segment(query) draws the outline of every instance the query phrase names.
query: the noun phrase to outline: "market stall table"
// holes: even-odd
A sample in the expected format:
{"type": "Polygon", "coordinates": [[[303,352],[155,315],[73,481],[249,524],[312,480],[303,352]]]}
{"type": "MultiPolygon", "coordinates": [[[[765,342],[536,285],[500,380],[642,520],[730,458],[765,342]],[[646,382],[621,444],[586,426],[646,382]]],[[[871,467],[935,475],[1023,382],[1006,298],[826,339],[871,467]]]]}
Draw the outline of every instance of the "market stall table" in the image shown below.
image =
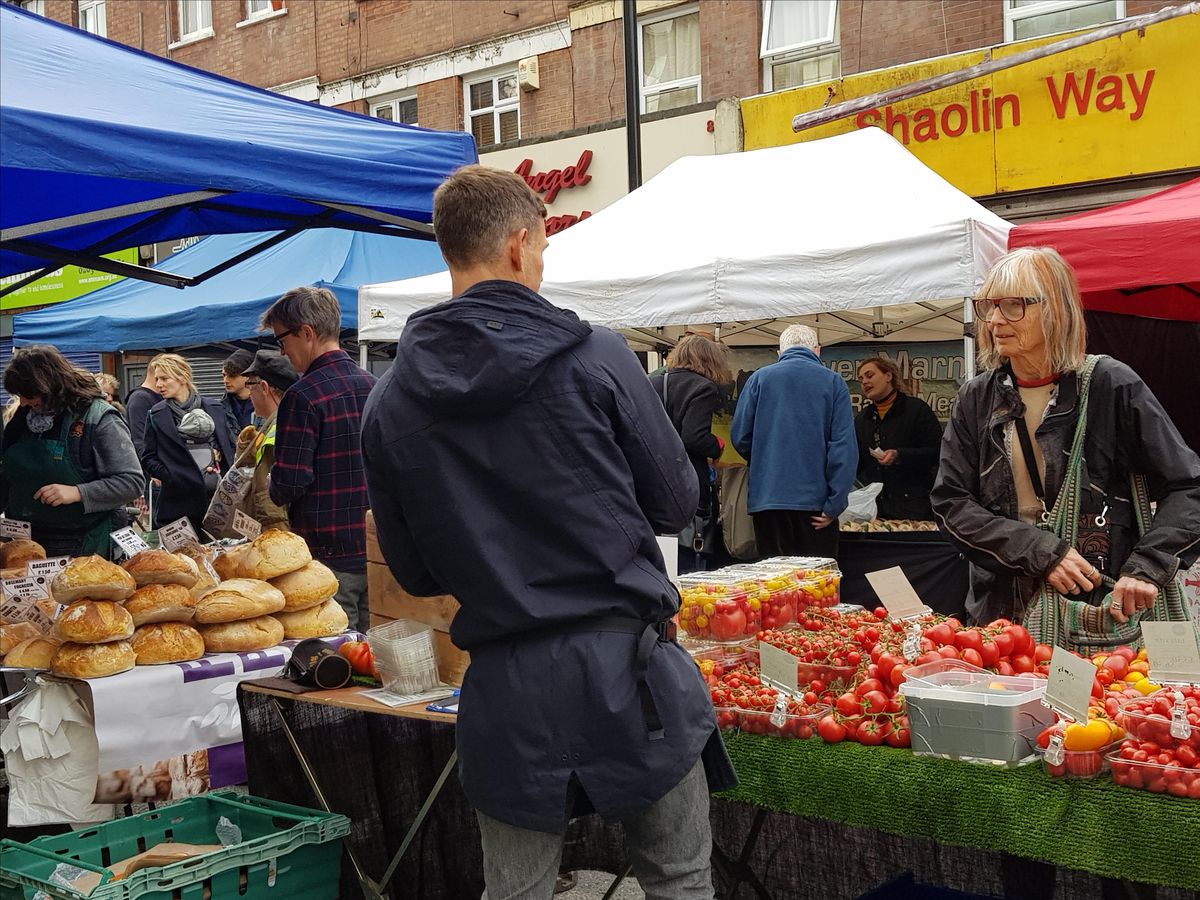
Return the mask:
{"type": "MultiPolygon", "coordinates": [[[[922,880],[980,893],[998,893],[1002,853],[1057,864],[1062,898],[1100,897],[1099,875],[1163,885],[1158,900],[1183,900],[1200,887],[1200,856],[1192,852],[1200,838],[1200,803],[1118,788],[1107,782],[1066,782],[1049,779],[1037,765],[1004,770],[912,755],[907,751],[734,734],[726,740],[743,784],[713,804],[714,839],[719,848],[746,848],[746,860],[770,897],[852,898],[910,868],[922,880]],[[762,831],[755,843],[746,838],[755,827],[762,831]]],[[[290,694],[289,725],[320,784],[334,790],[329,803],[353,821],[350,842],[368,874],[381,876],[454,751],[453,726],[420,709],[407,714],[336,692],[328,699],[290,694]]],[[[452,898],[478,896],[482,890],[482,860],[475,818],[455,778],[449,780],[392,880],[397,896],[452,898]]],[[[284,732],[273,695],[249,681],[238,690],[251,792],[309,806],[315,803],[284,732]]],[[[592,816],[571,823],[564,848],[563,867],[624,871],[623,831],[592,816]]],[[[352,867],[343,865],[343,897],[360,895],[352,867]]]]}

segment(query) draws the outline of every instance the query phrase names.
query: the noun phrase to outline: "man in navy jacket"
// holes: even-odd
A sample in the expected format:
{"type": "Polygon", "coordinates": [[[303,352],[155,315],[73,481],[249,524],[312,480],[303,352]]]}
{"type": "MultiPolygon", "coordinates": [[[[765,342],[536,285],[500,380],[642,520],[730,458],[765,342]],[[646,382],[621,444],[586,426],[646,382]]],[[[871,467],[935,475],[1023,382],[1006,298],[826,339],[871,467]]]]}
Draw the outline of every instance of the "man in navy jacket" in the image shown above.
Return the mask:
{"type": "Polygon", "coordinates": [[[820,364],[816,333],[806,325],[791,325],[780,336],[780,360],[753,373],[739,396],[730,435],[735,448],[749,461],[748,510],[752,516],[760,556],[837,556],[838,516],[845,510],[857,467],[858,452],[848,388],[842,378],[820,364]]]}
{"type": "Polygon", "coordinates": [[[457,731],[461,783],[480,820],[488,894],[493,897],[551,897],[569,817],[593,810],[625,822],[634,870],[650,897],[712,898],[708,792],[734,783],[705,686],[689,656],[674,641],[670,620],[679,607],[679,595],[667,576],[654,533],[676,533],[692,518],[699,488],[686,452],[636,359],[619,335],[591,326],[540,297],[545,207],[516,174],[472,165],[458,171],[435,193],[434,226],[452,277],[454,299],[411,316],[400,340],[395,364],[372,392],[362,420],[367,483],[383,556],[402,587],[419,597],[451,592],[462,605],[451,627],[452,640],[473,656],[463,686],[457,731]]]}

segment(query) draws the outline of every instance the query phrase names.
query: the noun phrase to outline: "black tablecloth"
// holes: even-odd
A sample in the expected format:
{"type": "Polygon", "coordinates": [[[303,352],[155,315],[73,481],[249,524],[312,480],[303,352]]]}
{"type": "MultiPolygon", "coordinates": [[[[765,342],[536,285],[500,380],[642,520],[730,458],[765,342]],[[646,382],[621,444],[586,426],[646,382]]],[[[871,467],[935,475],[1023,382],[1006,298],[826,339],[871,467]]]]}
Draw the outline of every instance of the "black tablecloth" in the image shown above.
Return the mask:
{"type": "MultiPolygon", "coordinates": [[[[352,819],[351,842],[369,875],[378,880],[453,749],[454,731],[449,725],[282,699],[281,705],[332,807],[352,819]]],[[[908,870],[920,881],[983,895],[1002,895],[1001,854],[892,835],[818,819],[769,812],[751,862],[776,900],[850,900],[908,870]]],[[[424,827],[393,878],[391,896],[427,900],[473,900],[482,894],[482,859],[475,819],[455,777],[449,778],[424,827]]],[[[250,793],[310,807],[318,806],[281,729],[270,695],[239,691],[250,793]]],[[[626,864],[622,829],[592,816],[571,823],[564,849],[563,869],[589,868],[617,872],[626,864]]],[[[712,813],[714,839],[731,856],[737,857],[758,807],[714,799],[712,813]]],[[[1058,900],[1110,900],[1095,877],[1058,869],[1058,900]]],[[[348,860],[343,857],[340,898],[354,900],[362,895],[348,860]]],[[[1184,900],[1188,892],[1160,889],[1156,900],[1184,900]]],[[[1122,839],[1119,824],[1112,835],[1098,835],[1097,840],[1122,839]]],[[[753,896],[744,885],[737,896],[753,896]]]]}
{"type": "Polygon", "coordinates": [[[969,582],[968,562],[945,537],[937,532],[892,532],[870,533],[843,532],[839,538],[838,563],[843,575],[841,595],[842,602],[858,604],[870,609],[879,605],[878,597],[865,578],[866,573],[895,566],[900,566],[920,597],[935,611],[947,615],[965,617],[964,604],[969,582]]]}

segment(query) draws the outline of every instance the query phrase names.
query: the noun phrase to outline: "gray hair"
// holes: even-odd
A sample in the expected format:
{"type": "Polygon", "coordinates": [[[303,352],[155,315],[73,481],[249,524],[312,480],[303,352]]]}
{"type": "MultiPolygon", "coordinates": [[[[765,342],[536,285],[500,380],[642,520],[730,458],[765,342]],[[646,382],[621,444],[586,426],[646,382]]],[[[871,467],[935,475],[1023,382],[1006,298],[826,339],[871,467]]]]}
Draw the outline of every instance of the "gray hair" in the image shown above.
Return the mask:
{"type": "Polygon", "coordinates": [[[320,339],[335,340],[340,336],[340,306],[335,296],[328,289],[311,286],[300,286],[287,291],[265,311],[260,320],[259,326],[262,331],[272,330],[272,326],[281,326],[286,330],[297,329],[303,325],[309,325],[320,339]]]}
{"type": "Polygon", "coordinates": [[[789,326],[781,333],[779,341],[780,352],[799,346],[815,351],[820,346],[816,331],[807,325],[794,324],[789,326]]]}

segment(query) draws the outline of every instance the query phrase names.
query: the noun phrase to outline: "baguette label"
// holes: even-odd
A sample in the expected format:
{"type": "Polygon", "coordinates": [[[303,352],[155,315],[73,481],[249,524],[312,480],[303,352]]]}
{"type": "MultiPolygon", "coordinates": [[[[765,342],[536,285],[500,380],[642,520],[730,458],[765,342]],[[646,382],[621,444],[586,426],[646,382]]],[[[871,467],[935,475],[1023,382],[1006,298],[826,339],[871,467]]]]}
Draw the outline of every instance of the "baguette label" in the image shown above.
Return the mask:
{"type": "Polygon", "coordinates": [[[160,528],[158,532],[159,542],[162,547],[170,551],[176,550],[190,543],[199,543],[199,539],[186,516],[160,528]]]}
{"type": "Polygon", "coordinates": [[[235,510],[232,526],[233,530],[250,540],[257,538],[262,533],[262,526],[258,521],[241,510],[235,510]]]}
{"type": "Polygon", "coordinates": [[[68,565],[71,557],[61,556],[42,560],[32,560],[26,563],[26,576],[34,577],[41,576],[52,578],[68,565]]]}
{"type": "Polygon", "coordinates": [[[29,522],[5,517],[0,517],[0,537],[12,539],[31,539],[31,526],[29,522]]]}

